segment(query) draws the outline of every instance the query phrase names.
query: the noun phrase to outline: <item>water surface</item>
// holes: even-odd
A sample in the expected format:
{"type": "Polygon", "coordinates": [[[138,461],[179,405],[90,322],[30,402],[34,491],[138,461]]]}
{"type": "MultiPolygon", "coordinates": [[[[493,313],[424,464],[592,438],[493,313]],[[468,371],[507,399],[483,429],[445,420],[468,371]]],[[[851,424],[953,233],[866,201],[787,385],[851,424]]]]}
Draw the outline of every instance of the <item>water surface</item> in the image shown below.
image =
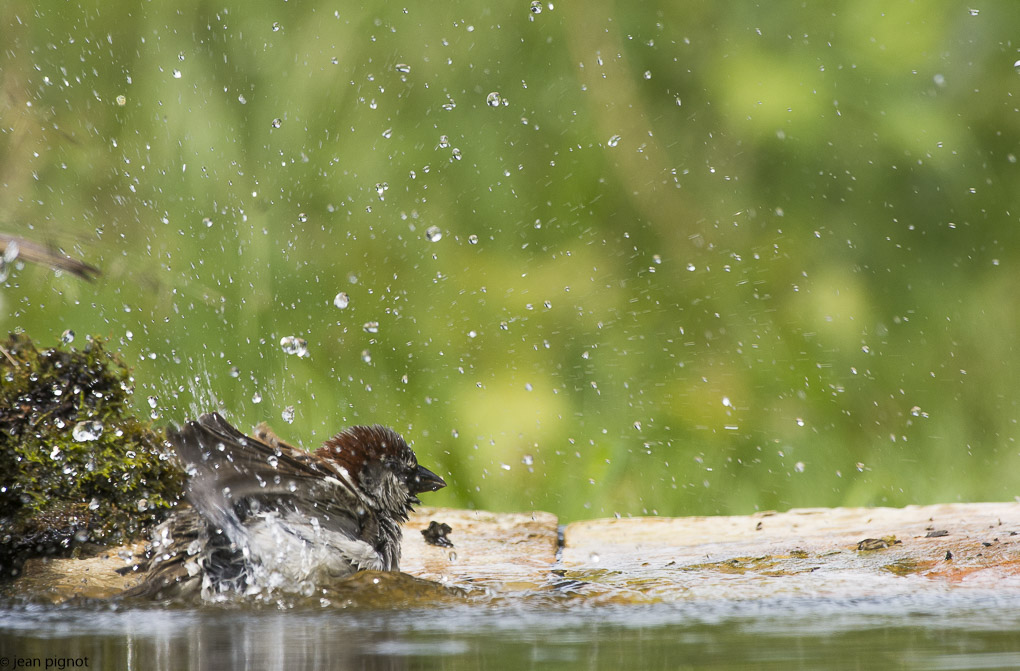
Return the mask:
{"type": "Polygon", "coordinates": [[[437,608],[398,610],[363,609],[249,610],[233,607],[191,609],[10,605],[0,611],[0,667],[33,664],[60,668],[148,669],[310,669],[333,668],[386,669],[631,669],[730,669],[1020,669],[1020,597],[1014,594],[950,593],[843,600],[821,598],[709,601],[632,606],[586,607],[473,602],[437,608]]]}

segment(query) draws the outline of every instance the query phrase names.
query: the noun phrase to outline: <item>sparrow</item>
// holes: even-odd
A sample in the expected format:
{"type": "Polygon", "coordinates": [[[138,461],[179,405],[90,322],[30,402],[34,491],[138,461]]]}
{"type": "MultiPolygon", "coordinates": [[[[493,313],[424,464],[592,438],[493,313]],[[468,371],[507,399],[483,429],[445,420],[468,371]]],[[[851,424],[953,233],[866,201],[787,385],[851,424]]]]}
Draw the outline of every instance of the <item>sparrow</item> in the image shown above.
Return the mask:
{"type": "Polygon", "coordinates": [[[415,454],[398,433],[383,426],[352,426],[329,439],[313,453],[284,442],[261,424],[250,437],[240,432],[217,413],[210,413],[166,434],[187,474],[186,497],[188,503],[155,530],[147,558],[135,568],[144,572],[145,580],[124,595],[185,598],[197,594],[209,600],[231,593],[263,594],[279,590],[310,595],[318,585],[364,570],[399,571],[401,527],[420,494],[445,487],[444,479],[418,464],[415,454]]]}

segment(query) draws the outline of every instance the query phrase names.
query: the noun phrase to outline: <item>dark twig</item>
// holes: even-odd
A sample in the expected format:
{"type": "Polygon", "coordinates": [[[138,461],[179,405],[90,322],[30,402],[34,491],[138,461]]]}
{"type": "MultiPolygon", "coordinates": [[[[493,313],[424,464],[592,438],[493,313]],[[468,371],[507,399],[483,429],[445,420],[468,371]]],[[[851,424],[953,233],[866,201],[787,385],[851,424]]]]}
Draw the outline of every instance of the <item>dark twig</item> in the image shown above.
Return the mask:
{"type": "Polygon", "coordinates": [[[16,258],[48,266],[52,268],[69,272],[88,281],[92,281],[101,274],[99,269],[91,265],[34,242],[12,235],[0,232],[0,255],[7,256],[12,245],[16,245],[16,253],[8,260],[12,261],[16,258]]]}

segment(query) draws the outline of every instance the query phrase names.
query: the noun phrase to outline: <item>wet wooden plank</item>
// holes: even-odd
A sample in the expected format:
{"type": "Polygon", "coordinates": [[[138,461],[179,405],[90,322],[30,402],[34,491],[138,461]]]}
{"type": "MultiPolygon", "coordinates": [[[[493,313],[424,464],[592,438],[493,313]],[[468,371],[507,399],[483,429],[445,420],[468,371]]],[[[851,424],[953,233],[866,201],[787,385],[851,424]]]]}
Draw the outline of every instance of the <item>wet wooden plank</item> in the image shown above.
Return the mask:
{"type": "MultiPolygon", "coordinates": [[[[596,520],[571,523],[564,529],[564,546],[557,557],[557,517],[548,513],[497,513],[424,507],[405,524],[402,570],[416,577],[462,587],[480,587],[507,598],[538,598],[542,595],[567,595],[589,605],[709,599],[756,599],[787,596],[848,598],[958,589],[1020,590],[1020,503],[980,503],[882,508],[805,509],[731,517],[648,518],[596,520]],[[453,548],[428,546],[420,532],[433,521],[450,525],[453,548]],[[874,539],[866,545],[875,549],[858,549],[865,539],[874,539]]],[[[90,560],[30,560],[23,576],[5,591],[60,601],[76,595],[101,598],[113,595],[134,582],[115,573],[140,546],[111,549],[90,560]]]]}
{"type": "Polygon", "coordinates": [[[4,594],[60,603],[76,597],[102,599],[111,597],[136,584],[139,579],[135,576],[118,574],[117,569],[130,565],[134,556],[139,555],[144,551],[144,542],[104,550],[94,557],[75,559],[32,558],[24,563],[21,576],[3,589],[4,594]]]}
{"type": "MultiPolygon", "coordinates": [[[[557,552],[557,518],[550,513],[497,513],[439,508],[420,508],[404,526],[401,568],[406,573],[437,582],[467,586],[475,585],[505,591],[529,589],[548,580],[557,552]],[[454,545],[451,549],[428,545],[421,533],[433,520],[450,525],[449,539],[454,545]]],[[[143,552],[144,543],[104,550],[98,556],[86,559],[32,559],[26,562],[22,576],[3,591],[10,593],[61,603],[73,597],[109,598],[138,582],[137,576],[122,577],[116,570],[132,563],[131,557],[143,552]]]]}
{"type": "Polygon", "coordinates": [[[558,522],[555,516],[547,512],[499,513],[438,508],[422,508],[406,523],[402,551],[401,570],[418,577],[456,584],[476,584],[507,591],[533,589],[548,582],[556,561],[558,546],[558,522]],[[433,520],[450,525],[453,529],[448,538],[454,543],[454,548],[440,548],[425,543],[421,531],[433,520]]]}
{"type": "Polygon", "coordinates": [[[568,577],[591,584],[589,593],[604,598],[645,601],[790,596],[856,597],[959,588],[1020,589],[1020,503],[975,503],[883,508],[798,509],[783,513],[760,513],[748,516],[593,520],[567,525],[560,565],[568,577]]]}

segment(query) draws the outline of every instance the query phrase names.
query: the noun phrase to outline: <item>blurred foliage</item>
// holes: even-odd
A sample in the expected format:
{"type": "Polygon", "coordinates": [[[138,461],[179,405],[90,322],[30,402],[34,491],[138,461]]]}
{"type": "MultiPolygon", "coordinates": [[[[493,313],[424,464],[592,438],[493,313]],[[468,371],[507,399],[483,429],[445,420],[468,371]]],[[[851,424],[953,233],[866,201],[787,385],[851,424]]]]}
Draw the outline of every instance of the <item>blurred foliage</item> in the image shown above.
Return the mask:
{"type": "Polygon", "coordinates": [[[542,508],[570,519],[619,514],[716,514],[798,506],[881,505],[1010,498],[1017,469],[1017,271],[1018,15],[1012,2],[954,4],[837,2],[808,11],[801,3],[612,3],[450,2],[429,6],[382,3],[356,7],[317,2],[34,3],[17,0],[0,5],[0,229],[63,248],[105,272],[93,285],[26,265],[0,287],[0,328],[52,339],[66,328],[115,338],[167,422],[219,407],[243,426],[268,419],[280,433],[312,447],[348,423],[390,423],[452,484],[427,502],[510,510],[542,508]],[[286,335],[307,339],[310,356],[287,355],[279,345],[286,335]],[[288,405],[297,411],[292,427],[278,419],[288,405]],[[341,290],[351,297],[344,310],[332,303],[341,290]]]}

